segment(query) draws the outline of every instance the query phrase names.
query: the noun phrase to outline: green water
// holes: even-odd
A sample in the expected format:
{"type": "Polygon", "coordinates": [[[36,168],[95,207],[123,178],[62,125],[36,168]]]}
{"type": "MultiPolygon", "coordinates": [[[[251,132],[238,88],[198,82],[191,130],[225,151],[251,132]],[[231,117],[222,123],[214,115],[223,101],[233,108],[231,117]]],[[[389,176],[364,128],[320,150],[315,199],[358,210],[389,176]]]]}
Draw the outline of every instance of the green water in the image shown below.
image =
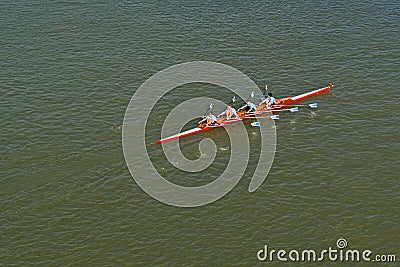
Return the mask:
{"type": "MultiPolygon", "coordinates": [[[[258,265],[257,252],[265,245],[277,249],[323,249],[335,245],[338,238],[346,238],[351,249],[370,249],[376,254],[400,254],[399,131],[399,76],[400,3],[396,1],[374,3],[369,1],[284,3],[257,1],[246,2],[182,1],[139,3],[110,1],[94,2],[3,1],[0,5],[0,89],[1,127],[0,144],[1,214],[0,265],[50,265],[101,266],[115,265],[163,266],[258,265]],[[136,89],[156,72],[172,65],[195,60],[209,60],[229,65],[245,73],[262,89],[267,82],[273,94],[282,97],[299,94],[328,85],[329,81],[334,81],[333,97],[317,98],[320,108],[313,113],[307,108],[295,114],[283,114],[277,124],[277,149],[274,164],[264,184],[252,195],[247,190],[257,158],[252,158],[244,177],[230,193],[217,202],[197,208],[184,209],[163,204],[144,193],[131,177],[122,154],[121,129],[125,110],[136,89]]],[[[215,131],[188,138],[183,144],[183,152],[194,159],[198,152],[198,142],[205,137],[212,137],[219,146],[220,159],[205,173],[181,173],[178,169],[167,174],[168,178],[179,184],[195,186],[209,182],[222,172],[229,147],[223,132],[215,131]]],[[[161,124],[169,109],[187,98],[210,95],[227,100],[232,96],[225,91],[197,84],[177,89],[169,94],[167,103],[155,112],[148,127],[147,143],[159,139],[161,124]]],[[[159,168],[168,166],[160,147],[149,146],[150,156],[159,168]]],[[[251,142],[254,152],[260,140],[256,130],[248,127],[252,134],[251,142]]],[[[366,263],[338,263],[338,265],[362,266],[366,263]]]]}

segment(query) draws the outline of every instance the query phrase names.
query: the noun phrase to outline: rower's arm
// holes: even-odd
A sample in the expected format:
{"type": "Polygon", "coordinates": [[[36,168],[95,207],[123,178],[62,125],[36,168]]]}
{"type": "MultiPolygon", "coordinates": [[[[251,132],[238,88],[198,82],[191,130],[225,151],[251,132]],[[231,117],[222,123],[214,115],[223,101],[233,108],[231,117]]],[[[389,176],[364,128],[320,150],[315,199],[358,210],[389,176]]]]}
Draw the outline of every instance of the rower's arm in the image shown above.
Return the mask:
{"type": "Polygon", "coordinates": [[[240,111],[244,109],[247,105],[248,104],[244,105],[237,110],[238,111],[240,111]]]}
{"type": "Polygon", "coordinates": [[[225,114],[226,114],[226,110],[224,111],[217,116],[216,117],[218,118],[225,114]]]}
{"type": "Polygon", "coordinates": [[[204,117],[203,119],[198,122],[198,124],[201,124],[206,122],[207,121],[207,117],[204,117]]]}

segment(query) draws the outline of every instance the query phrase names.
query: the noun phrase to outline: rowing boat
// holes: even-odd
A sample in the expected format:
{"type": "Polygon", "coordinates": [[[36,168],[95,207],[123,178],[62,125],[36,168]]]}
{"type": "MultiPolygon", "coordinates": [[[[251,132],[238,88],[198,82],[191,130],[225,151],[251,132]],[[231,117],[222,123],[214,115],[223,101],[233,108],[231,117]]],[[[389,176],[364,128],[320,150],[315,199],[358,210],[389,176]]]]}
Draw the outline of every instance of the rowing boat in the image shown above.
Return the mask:
{"type": "Polygon", "coordinates": [[[270,107],[266,107],[265,104],[257,106],[257,111],[249,113],[242,112],[238,113],[239,119],[233,119],[227,120],[224,118],[220,118],[217,120],[218,124],[213,125],[209,125],[201,124],[197,127],[159,140],[154,143],[159,144],[176,139],[181,138],[192,135],[209,130],[215,128],[222,127],[225,125],[246,119],[255,117],[255,115],[259,115],[266,112],[270,112],[279,111],[292,106],[304,100],[321,94],[326,93],[334,86],[331,82],[330,85],[326,87],[295,96],[278,99],[276,100],[277,104],[270,107]]]}

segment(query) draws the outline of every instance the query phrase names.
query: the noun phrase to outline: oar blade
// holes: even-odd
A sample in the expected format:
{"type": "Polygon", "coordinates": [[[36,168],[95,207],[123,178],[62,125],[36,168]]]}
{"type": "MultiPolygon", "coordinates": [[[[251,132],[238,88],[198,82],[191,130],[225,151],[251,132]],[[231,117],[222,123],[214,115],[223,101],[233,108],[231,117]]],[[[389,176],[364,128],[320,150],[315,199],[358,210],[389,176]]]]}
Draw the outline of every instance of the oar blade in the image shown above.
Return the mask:
{"type": "Polygon", "coordinates": [[[290,109],[290,112],[298,112],[299,110],[299,108],[298,107],[294,107],[290,109]]]}
{"type": "Polygon", "coordinates": [[[274,115],[270,117],[271,119],[275,120],[279,120],[279,115],[274,115]]]}
{"type": "Polygon", "coordinates": [[[253,122],[250,124],[254,127],[259,127],[260,126],[260,122],[256,121],[258,122],[253,122]]]}
{"type": "Polygon", "coordinates": [[[313,103],[308,105],[310,106],[308,107],[313,108],[318,108],[318,104],[317,103],[313,103]]]}

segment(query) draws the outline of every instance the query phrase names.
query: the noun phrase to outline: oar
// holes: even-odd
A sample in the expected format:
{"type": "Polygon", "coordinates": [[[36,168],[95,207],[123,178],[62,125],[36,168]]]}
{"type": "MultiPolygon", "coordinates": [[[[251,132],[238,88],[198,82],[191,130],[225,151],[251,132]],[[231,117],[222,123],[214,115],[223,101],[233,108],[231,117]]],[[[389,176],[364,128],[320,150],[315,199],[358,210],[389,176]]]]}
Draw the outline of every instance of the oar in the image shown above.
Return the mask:
{"type": "Polygon", "coordinates": [[[265,96],[266,94],[268,89],[268,85],[266,83],[265,88],[265,89],[263,93],[262,94],[261,103],[260,101],[258,105],[260,105],[263,100],[264,102],[265,96]]]}
{"type": "Polygon", "coordinates": [[[287,111],[294,112],[298,112],[299,110],[299,108],[298,107],[294,107],[292,108],[285,109],[273,110],[269,110],[272,112],[287,111]]]}
{"type": "MultiPolygon", "coordinates": [[[[258,122],[253,122],[252,121],[251,126],[256,127],[260,127],[260,122],[256,121],[258,122]]],[[[279,115],[274,115],[269,117],[272,119],[275,120],[279,120],[279,115]]]]}
{"type": "MultiPolygon", "coordinates": [[[[279,120],[280,116],[278,115],[274,115],[269,117],[274,120],[279,120]]],[[[260,126],[260,123],[258,122],[254,122],[250,124],[253,126],[260,126]]]]}
{"type": "MultiPolygon", "coordinates": [[[[286,111],[295,112],[299,111],[298,107],[294,107],[294,108],[287,109],[275,110],[270,110],[274,112],[281,111],[286,111]]],[[[269,117],[274,120],[278,120],[279,119],[279,115],[273,115],[269,117]]],[[[250,124],[253,126],[260,126],[259,123],[260,122],[255,122],[250,124]]],[[[247,117],[254,117],[257,115],[255,114],[251,114],[251,115],[247,117]]]]}
{"type": "Polygon", "coordinates": [[[253,97],[254,97],[254,92],[251,92],[250,96],[246,101],[253,97]]]}
{"type": "Polygon", "coordinates": [[[294,107],[287,110],[291,111],[289,112],[295,112],[299,111],[299,108],[298,107],[294,107]]]}
{"type": "Polygon", "coordinates": [[[252,91],[250,95],[245,101],[245,104],[250,98],[254,97],[254,92],[252,91]]]}
{"type": "Polygon", "coordinates": [[[316,103],[311,103],[313,104],[303,105],[283,105],[288,107],[290,106],[297,107],[307,107],[314,108],[318,108],[318,104],[316,103]]]}
{"type": "Polygon", "coordinates": [[[204,114],[203,116],[204,118],[207,114],[212,108],[212,103],[210,103],[210,105],[208,109],[204,114]]]}
{"type": "Polygon", "coordinates": [[[274,120],[278,120],[279,119],[279,115],[274,115],[270,117],[270,118],[274,120]]]}
{"type": "MultiPolygon", "coordinates": [[[[299,110],[299,108],[297,107],[292,107],[294,108],[280,109],[274,109],[264,111],[267,112],[269,111],[272,112],[279,112],[283,111],[298,112],[299,110]]],[[[248,113],[251,115],[252,115],[252,113],[248,113]]]]}
{"type": "Polygon", "coordinates": [[[206,120],[206,116],[208,112],[212,109],[212,103],[210,103],[210,105],[208,109],[204,114],[202,117],[202,119],[197,123],[200,124],[202,123],[206,120]]]}

